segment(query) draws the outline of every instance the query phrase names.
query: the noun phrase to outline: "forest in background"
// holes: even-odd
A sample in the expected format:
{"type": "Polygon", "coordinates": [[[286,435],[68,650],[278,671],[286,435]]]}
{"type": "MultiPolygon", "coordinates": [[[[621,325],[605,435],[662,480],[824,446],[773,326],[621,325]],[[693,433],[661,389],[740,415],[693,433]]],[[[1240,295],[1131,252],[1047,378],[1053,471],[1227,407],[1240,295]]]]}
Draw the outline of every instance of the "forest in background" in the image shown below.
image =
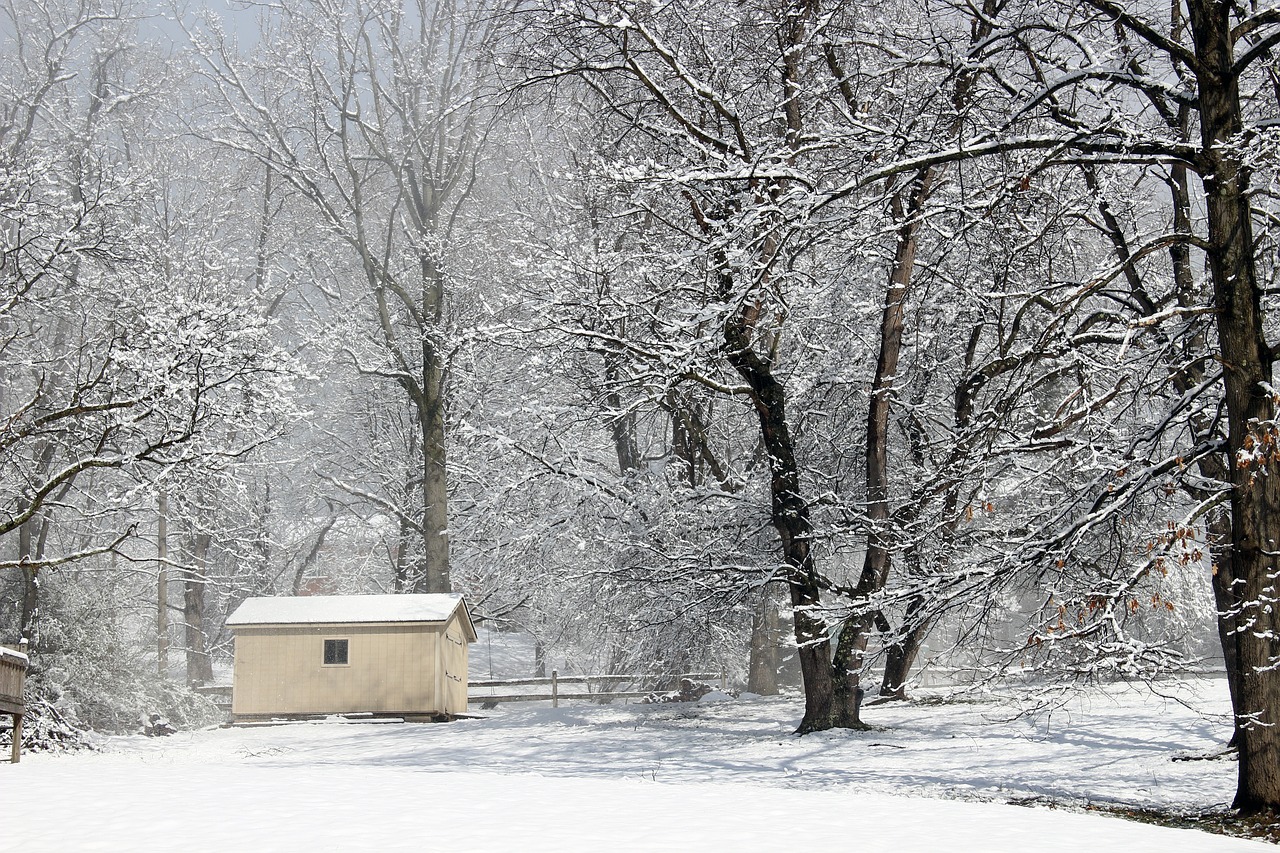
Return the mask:
{"type": "Polygon", "coordinates": [[[461,591],[484,626],[532,635],[541,655],[601,673],[725,668],[753,692],[774,692],[783,658],[797,658],[806,701],[801,731],[860,727],[863,698],[904,698],[911,672],[927,661],[983,679],[1031,673],[1053,686],[1080,679],[1155,677],[1225,661],[1237,716],[1242,810],[1280,807],[1280,658],[1273,560],[1280,537],[1280,440],[1268,337],[1275,334],[1280,9],[1210,2],[918,0],[825,5],[815,1],[356,0],[170,7],[126,0],[2,0],[0,17],[0,641],[29,641],[37,717],[108,731],[132,730],[149,710],[198,723],[202,704],[192,693],[231,652],[224,619],[248,595],[461,591]]]}

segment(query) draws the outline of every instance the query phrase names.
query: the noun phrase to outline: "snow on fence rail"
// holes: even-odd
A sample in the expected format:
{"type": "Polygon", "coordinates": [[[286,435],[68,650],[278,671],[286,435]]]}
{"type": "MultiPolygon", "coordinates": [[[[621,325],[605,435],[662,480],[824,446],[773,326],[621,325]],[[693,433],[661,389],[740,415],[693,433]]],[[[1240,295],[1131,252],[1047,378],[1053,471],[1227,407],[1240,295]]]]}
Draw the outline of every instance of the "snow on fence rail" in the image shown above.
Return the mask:
{"type": "Polygon", "coordinates": [[[674,675],[653,674],[561,675],[553,669],[551,677],[474,680],[468,682],[470,703],[494,703],[550,700],[555,708],[560,700],[578,699],[605,700],[645,697],[656,691],[660,680],[669,679],[678,682],[683,679],[696,680],[719,679],[721,690],[727,688],[727,674],[723,671],[716,673],[690,673],[674,675]],[[471,691],[504,687],[531,687],[549,686],[549,691],[499,694],[471,693],[471,691]],[[618,685],[651,685],[643,689],[590,691],[591,684],[618,685]],[[585,685],[586,691],[564,692],[559,688],[564,684],[585,685]]]}
{"type": "MultiPolygon", "coordinates": [[[[24,694],[25,678],[29,662],[26,653],[0,646],[0,713],[11,714],[13,721],[11,754],[10,763],[18,763],[20,760],[23,718],[25,714],[24,694]]],[[[25,640],[21,647],[25,648],[25,640]]]]}

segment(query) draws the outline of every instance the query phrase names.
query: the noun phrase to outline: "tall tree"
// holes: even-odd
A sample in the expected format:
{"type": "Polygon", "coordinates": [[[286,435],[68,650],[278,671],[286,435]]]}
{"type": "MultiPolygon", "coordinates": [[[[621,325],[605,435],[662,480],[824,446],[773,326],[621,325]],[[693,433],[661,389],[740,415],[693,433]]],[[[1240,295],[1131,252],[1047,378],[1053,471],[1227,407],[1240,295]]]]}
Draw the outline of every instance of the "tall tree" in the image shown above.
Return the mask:
{"type": "Polygon", "coordinates": [[[269,343],[261,318],[245,317],[233,291],[210,289],[219,264],[207,238],[180,248],[170,241],[155,202],[166,196],[160,163],[139,162],[131,155],[149,144],[162,89],[139,65],[160,59],[143,55],[134,42],[137,23],[126,6],[12,3],[4,5],[6,53],[16,60],[6,69],[0,99],[0,226],[4,235],[0,313],[0,414],[5,425],[0,435],[0,540],[15,542],[13,556],[1,565],[20,574],[24,590],[18,630],[37,642],[41,576],[49,570],[120,546],[136,528],[116,514],[96,511],[83,494],[105,499],[166,469],[241,451],[274,435],[272,416],[253,405],[283,371],[280,353],[269,343]],[[251,437],[229,445],[211,440],[211,426],[230,411],[255,428],[251,437]]]}
{"type": "MultiPolygon", "coordinates": [[[[1184,205],[1171,233],[1151,238],[1115,271],[1120,275],[1141,256],[1179,242],[1204,256],[1213,312],[1224,409],[1222,485],[1230,511],[1230,540],[1214,570],[1230,576],[1218,587],[1235,593],[1223,596],[1227,659],[1233,663],[1240,764],[1236,807],[1248,813],[1280,807],[1280,733],[1274,723],[1280,707],[1273,586],[1275,542],[1280,541],[1280,487],[1276,475],[1276,406],[1256,222],[1253,204],[1256,174],[1266,168],[1264,127],[1276,108],[1269,86],[1271,48],[1280,38],[1280,22],[1274,13],[1197,0],[1174,5],[1171,20],[1152,19],[1146,9],[1107,0],[1084,0],[1056,6],[1031,39],[1023,21],[1034,10],[1010,4],[1002,9],[986,49],[996,86],[1017,79],[1014,118],[953,145],[899,161],[883,174],[1017,150],[1056,149],[1085,162],[1131,162],[1169,171],[1176,186],[1183,167],[1200,176],[1204,217],[1200,223],[1188,221],[1184,205]],[[1180,114],[1199,130],[1199,140],[1186,140],[1178,131],[1180,114]],[[1087,44],[1102,41],[1107,49],[1085,49],[1087,44]],[[1033,116],[1039,133],[1027,129],[1033,116]]],[[[1152,460],[1142,466],[1121,466],[1091,509],[1053,541],[1074,543],[1158,477],[1181,464],[1152,460]]],[[[1183,448],[1176,459],[1198,460],[1219,449],[1210,436],[1207,443],[1183,448]]],[[[1184,303],[1165,314],[1176,319],[1199,308],[1184,303]]]]}
{"type": "Polygon", "coordinates": [[[239,54],[231,35],[214,29],[190,29],[192,43],[218,96],[212,109],[225,115],[225,127],[217,136],[224,145],[261,159],[310,206],[323,225],[346,245],[363,287],[344,296],[368,322],[368,332],[344,343],[348,358],[362,376],[395,384],[403,394],[419,436],[407,448],[416,457],[418,494],[417,547],[408,551],[405,588],[421,592],[450,591],[446,418],[449,360],[454,341],[449,299],[450,283],[465,272],[459,248],[465,211],[475,179],[476,153],[484,135],[483,61],[490,20],[479,6],[451,0],[379,1],[307,5],[269,14],[263,22],[264,37],[255,54],[239,54]]]}
{"type": "Polygon", "coordinates": [[[807,700],[800,731],[860,726],[857,681],[831,662],[831,628],[822,593],[832,585],[818,566],[817,539],[789,402],[788,318],[805,280],[824,274],[813,261],[814,232],[795,228],[797,205],[820,180],[829,103],[813,104],[851,83],[821,53],[823,18],[812,3],[735,6],[714,2],[688,2],[655,9],[631,3],[557,5],[528,10],[533,53],[546,63],[529,69],[532,78],[578,79],[614,120],[617,136],[636,140],[613,153],[615,174],[634,187],[650,218],[667,226],[669,244],[650,253],[693,254],[698,266],[665,270],[653,265],[647,298],[668,306],[639,331],[599,336],[617,351],[639,361],[667,387],[687,382],[744,401],[755,422],[754,438],[767,462],[771,519],[782,552],[777,574],[788,586],[807,700]]]}

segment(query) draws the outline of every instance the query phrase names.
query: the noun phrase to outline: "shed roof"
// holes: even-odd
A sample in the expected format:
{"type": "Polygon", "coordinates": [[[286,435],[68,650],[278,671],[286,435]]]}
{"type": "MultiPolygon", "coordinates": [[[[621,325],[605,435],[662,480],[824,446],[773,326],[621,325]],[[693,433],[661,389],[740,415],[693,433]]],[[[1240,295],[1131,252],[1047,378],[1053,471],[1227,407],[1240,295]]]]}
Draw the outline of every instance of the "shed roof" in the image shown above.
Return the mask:
{"type": "Polygon", "coordinates": [[[0,658],[8,658],[14,662],[26,666],[29,662],[28,655],[17,650],[0,646],[0,658]]]}
{"type": "Polygon", "coordinates": [[[331,624],[409,622],[446,622],[460,606],[468,630],[474,641],[474,632],[462,596],[457,594],[384,594],[374,595],[264,597],[246,599],[229,617],[226,624],[230,626],[284,624],[331,624]]]}

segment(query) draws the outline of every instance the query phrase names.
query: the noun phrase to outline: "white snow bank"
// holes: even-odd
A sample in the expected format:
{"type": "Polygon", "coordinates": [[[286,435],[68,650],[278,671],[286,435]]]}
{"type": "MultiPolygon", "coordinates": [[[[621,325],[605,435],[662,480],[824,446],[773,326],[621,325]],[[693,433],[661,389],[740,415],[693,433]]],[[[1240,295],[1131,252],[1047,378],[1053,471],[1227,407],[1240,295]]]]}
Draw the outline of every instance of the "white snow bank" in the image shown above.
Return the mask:
{"type": "Polygon", "coordinates": [[[844,849],[856,838],[874,842],[875,849],[907,853],[1078,853],[1082,850],[1134,853],[1244,853],[1271,849],[1265,844],[1080,814],[1003,805],[895,797],[848,790],[797,790],[721,784],[673,785],[641,781],[445,773],[405,767],[331,766],[310,767],[154,765],[100,763],[72,779],[53,763],[28,766],[17,780],[5,773],[5,843],[15,850],[84,851],[254,851],[258,853],[318,853],[322,851],[520,851],[527,853],[578,851],[637,851],[667,848],[748,851],[844,849]]]}
{"type": "Polygon", "coordinates": [[[844,849],[851,844],[898,853],[1074,853],[1078,852],[1240,853],[1275,849],[1269,845],[1079,813],[1003,805],[1010,798],[1111,803],[1194,810],[1227,804],[1237,768],[1230,761],[1172,761],[1176,755],[1216,752],[1231,732],[1224,682],[1176,685],[1178,696],[1162,697],[1120,685],[1080,696],[1051,714],[1021,715],[1018,699],[934,705],[897,703],[865,709],[874,731],[791,735],[803,705],[797,698],[654,705],[505,706],[480,718],[445,724],[313,723],[181,733],[166,738],[114,737],[103,754],[25,756],[20,765],[0,764],[0,849],[52,851],[379,851],[636,851],[672,847],[718,851],[844,849]]]}

